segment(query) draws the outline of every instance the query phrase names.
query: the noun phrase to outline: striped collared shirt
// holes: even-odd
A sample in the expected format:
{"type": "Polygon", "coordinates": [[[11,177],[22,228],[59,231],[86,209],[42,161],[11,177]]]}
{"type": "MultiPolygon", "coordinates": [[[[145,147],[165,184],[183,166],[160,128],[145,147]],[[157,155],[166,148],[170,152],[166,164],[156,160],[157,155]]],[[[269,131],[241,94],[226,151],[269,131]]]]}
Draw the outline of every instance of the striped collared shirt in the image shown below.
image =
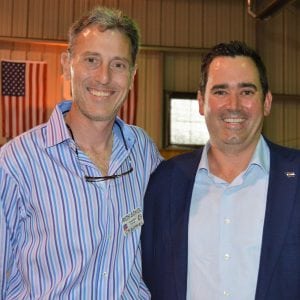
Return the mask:
{"type": "Polygon", "coordinates": [[[140,238],[141,225],[130,231],[125,230],[136,215],[135,211],[143,210],[143,197],[150,175],[159,163],[161,158],[156,147],[142,129],[127,125],[117,118],[113,129],[114,137],[113,149],[109,169],[109,175],[123,173],[133,167],[133,172],[114,179],[93,183],[85,181],[85,176],[101,176],[100,171],[81,150],[77,149],[64,122],[63,114],[70,110],[71,102],[67,101],[57,106],[48,122],[35,128],[4,145],[0,151],[0,298],[13,299],[150,299],[149,293],[141,277],[140,238]],[[123,141],[121,129],[124,135],[123,141]]]}

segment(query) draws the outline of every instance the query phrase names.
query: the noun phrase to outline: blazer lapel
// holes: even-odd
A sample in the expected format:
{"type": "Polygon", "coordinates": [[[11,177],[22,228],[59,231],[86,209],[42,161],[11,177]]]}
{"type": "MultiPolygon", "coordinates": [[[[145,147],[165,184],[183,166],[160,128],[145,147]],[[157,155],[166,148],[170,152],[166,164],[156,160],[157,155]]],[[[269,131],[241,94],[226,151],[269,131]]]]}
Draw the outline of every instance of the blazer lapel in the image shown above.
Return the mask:
{"type": "Polygon", "coordinates": [[[263,234],[261,254],[256,293],[256,300],[265,299],[275,266],[276,262],[281,250],[288,228],[290,216],[293,209],[295,198],[297,185],[300,174],[297,164],[293,162],[292,158],[286,160],[286,156],[282,155],[272,150],[274,146],[270,145],[271,154],[271,159],[269,183],[267,200],[263,234]]]}
{"type": "Polygon", "coordinates": [[[183,157],[183,159],[177,161],[172,175],[170,188],[171,190],[170,207],[171,225],[171,236],[173,260],[176,293],[177,293],[179,299],[186,299],[187,276],[188,244],[188,223],[191,198],[196,174],[202,153],[202,149],[200,149],[183,157]]]}

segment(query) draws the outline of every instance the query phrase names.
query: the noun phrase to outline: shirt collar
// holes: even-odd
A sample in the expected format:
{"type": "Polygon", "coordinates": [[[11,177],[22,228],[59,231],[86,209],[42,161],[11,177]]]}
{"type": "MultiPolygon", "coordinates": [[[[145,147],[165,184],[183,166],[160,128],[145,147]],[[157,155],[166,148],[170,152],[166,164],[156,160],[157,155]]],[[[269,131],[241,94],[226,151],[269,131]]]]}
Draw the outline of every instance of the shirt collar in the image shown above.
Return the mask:
{"type": "Polygon", "coordinates": [[[71,100],[66,100],[68,101],[63,101],[56,106],[47,124],[46,131],[46,148],[54,146],[63,142],[66,140],[71,138],[70,134],[66,126],[64,118],[64,114],[68,112],[71,108],[72,102],[71,100]]]}
{"type": "MultiPolygon", "coordinates": [[[[270,167],[270,151],[268,146],[265,140],[261,135],[251,160],[246,170],[246,173],[250,166],[255,165],[259,166],[264,172],[269,173],[270,167]]],[[[209,141],[208,141],[205,146],[203,150],[203,152],[199,165],[198,169],[204,169],[208,171],[209,172],[208,158],[207,155],[208,151],[210,147],[211,146],[209,141]]]]}
{"type": "MultiPolygon", "coordinates": [[[[54,146],[63,142],[71,138],[69,131],[66,126],[64,118],[64,114],[66,114],[71,108],[73,101],[69,100],[65,100],[67,101],[63,101],[56,106],[47,124],[46,131],[46,148],[54,146]]],[[[132,130],[131,131],[131,126],[128,125],[117,116],[115,122],[113,129],[115,138],[122,140],[122,137],[120,129],[122,130],[128,149],[131,149],[136,139],[134,134],[132,130]],[[115,124],[118,123],[118,125],[115,124]]]]}

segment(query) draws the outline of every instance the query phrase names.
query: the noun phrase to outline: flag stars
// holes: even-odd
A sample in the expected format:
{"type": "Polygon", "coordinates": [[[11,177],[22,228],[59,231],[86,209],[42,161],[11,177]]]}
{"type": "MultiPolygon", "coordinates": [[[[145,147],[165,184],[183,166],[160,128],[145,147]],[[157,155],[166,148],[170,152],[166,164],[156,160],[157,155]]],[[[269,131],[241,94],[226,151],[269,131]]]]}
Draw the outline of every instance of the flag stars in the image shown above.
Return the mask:
{"type": "Polygon", "coordinates": [[[25,96],[25,72],[26,64],[24,63],[12,62],[3,61],[1,62],[2,72],[2,95],[5,96],[25,96]]]}

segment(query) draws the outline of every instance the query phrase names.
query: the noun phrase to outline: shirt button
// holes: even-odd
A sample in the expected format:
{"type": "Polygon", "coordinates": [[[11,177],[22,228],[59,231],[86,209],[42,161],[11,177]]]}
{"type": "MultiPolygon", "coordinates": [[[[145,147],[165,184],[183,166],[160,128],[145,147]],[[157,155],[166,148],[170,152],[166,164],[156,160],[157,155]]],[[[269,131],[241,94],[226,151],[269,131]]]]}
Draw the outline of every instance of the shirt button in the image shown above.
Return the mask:
{"type": "Polygon", "coordinates": [[[107,272],[103,272],[103,276],[106,277],[108,276],[107,272]]]}
{"type": "Polygon", "coordinates": [[[224,256],[225,261],[226,260],[229,260],[230,258],[230,256],[227,252],[224,256]]]}
{"type": "Polygon", "coordinates": [[[223,294],[223,295],[227,297],[231,295],[230,294],[228,291],[224,291],[223,294]]]}
{"type": "Polygon", "coordinates": [[[224,221],[225,224],[230,224],[231,222],[232,221],[228,218],[225,218],[224,221]]]}

